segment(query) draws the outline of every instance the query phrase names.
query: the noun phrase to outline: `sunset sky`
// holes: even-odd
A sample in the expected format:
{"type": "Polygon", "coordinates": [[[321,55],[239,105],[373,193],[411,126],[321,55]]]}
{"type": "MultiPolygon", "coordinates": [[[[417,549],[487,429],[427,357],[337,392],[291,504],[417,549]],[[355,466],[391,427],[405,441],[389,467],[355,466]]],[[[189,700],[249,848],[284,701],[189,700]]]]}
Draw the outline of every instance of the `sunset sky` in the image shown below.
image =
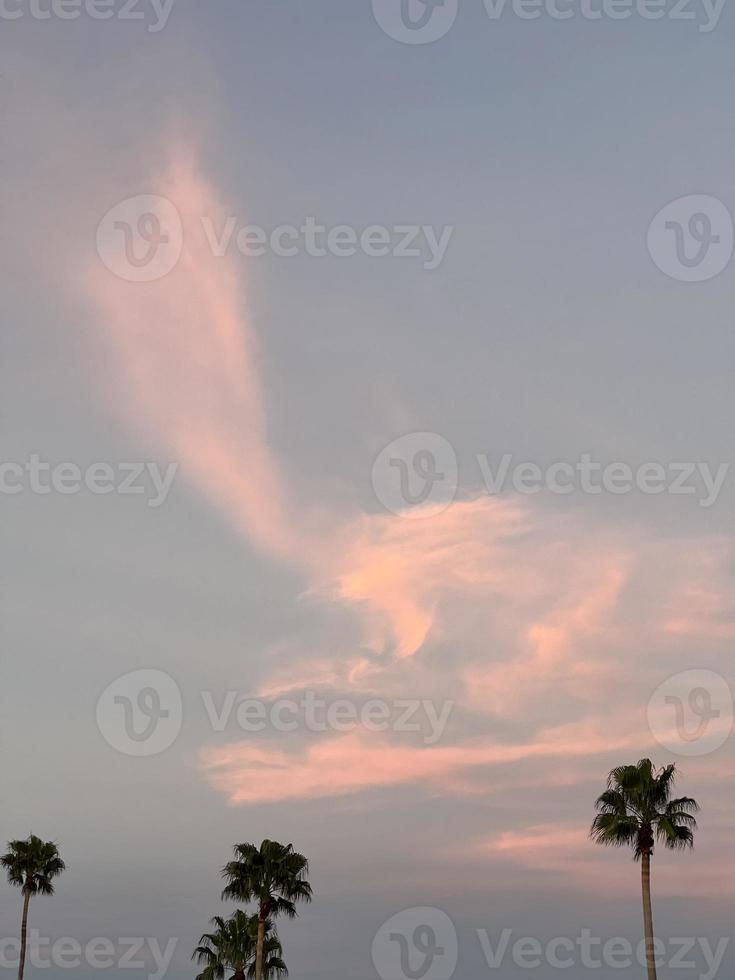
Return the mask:
{"type": "MultiPolygon", "coordinates": [[[[3,454],[8,490],[4,490],[1,842],[35,833],[57,841],[68,866],[53,899],[33,900],[30,924],[47,937],[176,939],[169,980],[194,977],[191,951],[212,916],[233,910],[220,901],[219,871],[236,841],[289,840],[310,858],[315,901],[280,929],[292,980],[367,980],[381,975],[370,949],[383,922],[404,910],[430,906],[448,914],[458,934],[457,978],[589,975],[581,963],[563,971],[487,965],[477,930],[520,937],[641,937],[639,879],[629,854],[596,849],[586,835],[609,768],[644,757],[681,766],[681,789],[703,805],[694,853],[654,856],[655,923],[661,937],[730,937],[733,918],[735,543],[733,262],[699,283],[667,275],[649,227],[664,206],[701,194],[735,215],[735,158],[732,123],[734,12],[726,7],[710,30],[706,3],[684,19],[489,16],[481,0],[461,0],[455,24],[431,44],[390,37],[389,1],[175,0],[169,10],[140,0],[142,19],[36,18],[28,4],[7,0],[1,16],[4,219],[3,454]],[[171,745],[135,755],[114,732],[118,678],[141,670],[168,674],[184,708],[173,710],[171,745]],[[666,473],[661,492],[587,491],[575,475],[567,492],[486,486],[504,460],[544,472],[585,459],[666,473]],[[318,254],[299,240],[292,255],[273,254],[271,231],[314,220],[327,228],[384,229],[391,253],[318,254]],[[260,732],[239,723],[238,704],[299,704],[306,696],[391,718],[387,724],[265,724],[260,732]],[[110,492],[35,490],[25,465],[33,458],[50,467],[111,468],[118,483],[110,492]],[[180,253],[163,275],[137,282],[120,228],[161,231],[180,253]],[[714,700],[709,744],[678,743],[673,701],[696,687],[714,700]],[[396,507],[404,446],[413,489],[431,458],[447,484],[431,499],[396,507]],[[264,229],[263,256],[237,247],[246,226],[264,229]],[[117,474],[146,464],[137,493],[121,490],[117,474]],[[420,254],[392,254],[412,227],[420,254]],[[134,224],[139,198],[168,202],[143,208],[152,223],[134,224]],[[157,500],[150,471],[171,476],[157,500]],[[671,487],[690,470],[686,493],[671,487]]],[[[17,936],[20,896],[0,884],[0,939],[17,936]]],[[[101,972],[87,963],[28,974],[89,980],[101,972]]],[[[715,248],[728,248],[728,227],[713,204],[715,248]]],[[[104,976],[149,977],[150,966],[103,970],[104,976]]],[[[733,975],[735,944],[725,952],[719,976],[733,975]]],[[[603,980],[622,974],[608,966],[592,971],[603,980]]]]}

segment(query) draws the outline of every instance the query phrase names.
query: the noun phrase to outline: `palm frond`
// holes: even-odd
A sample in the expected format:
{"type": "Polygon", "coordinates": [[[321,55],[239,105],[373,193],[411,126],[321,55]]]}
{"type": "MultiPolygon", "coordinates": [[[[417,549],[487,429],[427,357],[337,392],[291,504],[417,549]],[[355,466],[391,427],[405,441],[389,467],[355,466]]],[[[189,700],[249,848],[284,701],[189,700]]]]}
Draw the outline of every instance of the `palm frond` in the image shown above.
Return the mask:
{"type": "Polygon", "coordinates": [[[607,789],[594,801],[597,812],[589,833],[596,843],[612,846],[632,845],[635,860],[652,853],[656,841],[669,848],[685,848],[693,845],[693,837],[697,824],[694,814],[700,809],[696,801],[690,797],[670,798],[678,775],[676,764],[670,764],[657,770],[649,758],[643,758],[633,765],[618,766],[610,771],[607,781],[607,789]]]}
{"type": "Polygon", "coordinates": [[[65,869],[65,864],[59,854],[57,845],[53,842],[46,842],[32,834],[25,840],[8,841],[8,850],[0,859],[0,864],[5,871],[10,884],[23,889],[30,894],[52,895],[54,892],[53,879],[57,878],[65,869]]]}

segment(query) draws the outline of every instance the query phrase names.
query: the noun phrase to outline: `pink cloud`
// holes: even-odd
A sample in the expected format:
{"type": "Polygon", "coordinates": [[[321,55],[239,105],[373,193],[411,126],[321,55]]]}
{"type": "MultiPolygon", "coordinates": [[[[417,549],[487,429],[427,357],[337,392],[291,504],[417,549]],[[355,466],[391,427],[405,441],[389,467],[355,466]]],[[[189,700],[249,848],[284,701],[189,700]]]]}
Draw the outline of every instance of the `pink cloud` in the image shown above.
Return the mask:
{"type": "Polygon", "coordinates": [[[206,750],[202,754],[202,763],[209,782],[234,804],[266,803],[290,799],[331,797],[363,791],[367,789],[417,783],[466,792],[470,784],[462,779],[472,769],[538,758],[570,758],[592,756],[630,747],[635,740],[629,736],[613,736],[600,733],[588,724],[567,724],[541,731],[534,742],[518,744],[472,743],[460,746],[419,748],[408,745],[392,744],[360,731],[321,741],[298,753],[289,753],[271,746],[260,747],[244,742],[206,750]]]}
{"type": "Polygon", "coordinates": [[[99,386],[108,403],[149,445],[179,461],[181,470],[245,539],[270,555],[303,566],[314,593],[349,604],[364,620],[365,643],[378,650],[391,649],[401,658],[412,654],[421,646],[435,622],[437,599],[443,588],[488,589],[503,582],[496,540],[520,531],[521,511],[513,505],[487,500],[457,505],[434,520],[414,523],[389,515],[359,517],[337,529],[291,500],[286,480],[269,445],[256,339],[244,292],[242,269],[233,255],[215,256],[201,223],[207,216],[215,228],[223,227],[227,216],[217,194],[198,169],[192,153],[175,146],[164,172],[151,181],[150,191],[172,202],[180,215],[184,232],[181,259],[169,274],[151,282],[129,282],[113,274],[97,257],[81,278],[80,289],[95,312],[115,364],[99,386]]]}
{"type": "Polygon", "coordinates": [[[528,866],[540,869],[557,870],[564,866],[571,856],[578,856],[589,848],[588,828],[555,824],[543,824],[528,827],[522,830],[512,830],[504,831],[489,840],[476,843],[473,848],[494,855],[511,859],[528,866]]]}
{"type": "Polygon", "coordinates": [[[268,446],[264,404],[259,375],[256,340],[240,282],[240,271],[231,257],[214,257],[201,227],[201,216],[210,216],[219,228],[225,214],[214,190],[202,176],[189,153],[177,149],[164,173],[154,181],[150,191],[173,202],[181,217],[185,242],[178,265],[166,276],[151,282],[129,282],[119,278],[97,259],[84,273],[81,289],[94,310],[115,359],[114,371],[103,382],[104,397],[147,442],[178,460],[184,473],[247,539],[266,552],[292,559],[299,551],[279,467],[268,446]]]}
{"type": "MultiPolygon", "coordinates": [[[[620,895],[637,893],[640,870],[626,850],[607,850],[589,840],[588,825],[559,823],[534,825],[518,830],[504,831],[489,838],[472,841],[464,852],[475,861],[484,859],[510,863],[524,869],[537,881],[539,872],[553,873],[558,886],[598,892],[600,880],[604,878],[606,890],[620,895]]],[[[653,862],[653,878],[654,892],[660,895],[708,898],[713,895],[725,896],[735,894],[735,863],[729,855],[716,855],[705,845],[704,854],[673,853],[659,847],[655,852],[653,862]]]]}
{"type": "Polygon", "coordinates": [[[735,594],[726,571],[732,544],[715,539],[658,542],[637,529],[622,532],[545,513],[541,502],[485,497],[460,501],[422,521],[391,514],[356,515],[336,527],[289,493],[286,476],[269,443],[266,404],[254,325],[248,311],[241,266],[234,258],[214,256],[200,225],[204,215],[221,229],[226,215],[217,194],[187,152],[175,149],[168,167],[148,188],[174,202],[182,218],[185,244],[179,264],[164,278],[147,284],[122,281],[95,259],[78,284],[95,312],[115,364],[99,383],[109,404],[149,445],[179,461],[183,474],[245,540],[272,557],[302,569],[306,595],[350,609],[360,627],[360,643],[328,653],[275,660],[259,695],[273,698],[298,688],[329,687],[335,690],[426,693],[455,699],[465,712],[526,722],[527,743],[455,738],[458,745],[421,748],[392,744],[361,734],[325,740],[293,755],[273,746],[229,745],[203,754],[206,776],[233,804],[331,796],[408,783],[471,792],[473,769],[538,759],[572,760],[651,744],[642,722],[647,694],[663,677],[642,655],[665,662],[673,647],[692,639],[720,645],[732,641],[735,594]]]}
{"type": "MultiPolygon", "coordinates": [[[[482,498],[472,501],[460,501],[424,520],[409,519],[391,514],[363,515],[341,529],[329,554],[332,561],[326,566],[327,582],[318,588],[322,593],[350,604],[362,613],[366,626],[366,644],[379,650],[389,648],[400,658],[411,656],[421,647],[436,624],[437,611],[442,599],[453,592],[471,595],[506,593],[512,586],[508,574],[507,561],[514,539],[526,529],[526,514],[517,504],[490,498],[482,498]]],[[[525,591],[539,587],[539,577],[535,568],[516,568],[517,586],[525,591]]]]}
{"type": "MultiPolygon", "coordinates": [[[[166,277],[149,283],[130,283],[115,276],[97,259],[84,273],[80,287],[95,311],[116,363],[100,385],[113,409],[151,445],[179,460],[182,471],[245,539],[266,553],[303,568],[310,594],[348,605],[361,619],[364,645],[378,654],[407,659],[431,639],[458,635],[451,611],[456,599],[491,603],[495,639],[509,645],[487,663],[467,665],[468,696],[499,711],[507,708],[519,687],[568,672],[582,690],[606,680],[601,665],[582,660],[573,650],[603,634],[614,617],[615,606],[641,550],[634,534],[627,544],[617,536],[555,524],[529,504],[487,497],[460,502],[424,521],[387,514],[357,516],[336,528],[290,496],[281,466],[270,448],[256,337],[245,294],[241,266],[233,256],[215,256],[201,225],[205,215],[219,229],[227,218],[217,193],[198,169],[193,152],[174,145],[168,164],[148,189],[173,201],[183,221],[184,245],[180,262],[166,277]]],[[[721,595],[714,584],[723,549],[715,542],[687,542],[685,567],[701,581],[683,577],[665,627],[671,632],[732,638],[732,596],[721,595]]],[[[363,679],[375,666],[357,658],[354,679],[363,679]]]]}
{"type": "MultiPolygon", "coordinates": [[[[556,590],[551,585],[557,570],[551,571],[546,602],[539,602],[534,610],[524,609],[515,626],[515,634],[520,640],[520,653],[514,658],[487,665],[473,665],[466,670],[467,703],[477,709],[511,717],[525,708],[529,702],[564,687],[581,699],[590,700],[610,678],[610,664],[579,656],[580,649],[598,643],[605,633],[609,637],[618,608],[621,591],[629,580],[633,559],[632,553],[610,543],[597,540],[593,552],[570,540],[564,554],[555,556],[564,564],[564,571],[556,580],[556,590]],[[519,701],[518,692],[524,692],[524,698],[519,701]]],[[[534,554],[545,559],[543,544],[534,554]]]]}

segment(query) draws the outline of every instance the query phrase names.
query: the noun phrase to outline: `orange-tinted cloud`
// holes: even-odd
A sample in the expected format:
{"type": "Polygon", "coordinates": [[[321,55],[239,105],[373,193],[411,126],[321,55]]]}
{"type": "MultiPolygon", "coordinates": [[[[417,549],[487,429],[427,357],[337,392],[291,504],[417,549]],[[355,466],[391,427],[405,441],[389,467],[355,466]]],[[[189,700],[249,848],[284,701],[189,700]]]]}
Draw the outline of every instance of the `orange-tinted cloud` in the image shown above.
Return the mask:
{"type": "MultiPolygon", "coordinates": [[[[600,880],[604,878],[606,891],[621,895],[635,893],[638,883],[639,871],[625,851],[612,853],[590,841],[586,824],[536,824],[521,829],[504,831],[489,838],[472,841],[464,850],[474,861],[482,860],[507,862],[524,869],[538,882],[539,871],[563,875],[563,887],[599,892],[600,880]]],[[[727,896],[735,894],[735,864],[730,855],[718,855],[707,848],[704,855],[673,853],[659,846],[654,853],[653,872],[656,892],[660,895],[693,897],[727,896]]]]}
{"type": "MultiPolygon", "coordinates": [[[[525,708],[535,698],[564,688],[587,701],[608,679],[611,665],[580,655],[583,649],[600,642],[601,637],[612,629],[621,592],[629,579],[634,556],[618,545],[598,540],[593,552],[570,540],[563,555],[556,546],[556,559],[563,563],[563,571],[557,575],[557,565],[549,571],[546,601],[538,601],[535,609],[525,608],[514,627],[521,646],[517,656],[487,665],[475,664],[466,670],[467,702],[476,708],[502,715],[512,715],[525,708]]],[[[541,548],[534,557],[547,561],[545,550],[541,548]]],[[[526,552],[523,560],[534,560],[526,552]]]]}
{"type": "Polygon", "coordinates": [[[233,257],[215,257],[200,224],[203,216],[211,217],[216,227],[222,227],[225,215],[216,193],[200,172],[191,154],[177,149],[163,174],[157,176],[149,191],[172,201],[181,216],[185,243],[178,264],[165,277],[149,282],[129,282],[117,277],[98,260],[84,274],[82,288],[114,357],[114,368],[102,382],[111,406],[152,446],[178,460],[182,471],[247,539],[266,552],[291,559],[298,553],[283,477],[269,447],[255,336],[242,288],[241,273],[233,257]]]}
{"type": "MultiPolygon", "coordinates": [[[[503,593],[512,587],[509,581],[507,563],[513,540],[526,528],[526,515],[517,504],[490,498],[482,498],[472,501],[460,501],[426,519],[411,519],[391,514],[363,515],[339,531],[330,554],[334,556],[327,570],[330,577],[322,589],[324,593],[352,605],[363,613],[366,625],[366,644],[378,650],[388,649],[400,658],[411,656],[421,647],[436,622],[436,613],[443,597],[454,592],[472,595],[503,593]]],[[[518,569],[517,574],[524,580],[515,584],[525,590],[533,588],[538,576],[533,568],[518,569]]]]}
{"type": "Polygon", "coordinates": [[[174,149],[170,163],[149,189],[174,202],[184,226],[184,248],[178,265],[165,278],[145,284],[122,281],[97,261],[85,271],[81,285],[115,361],[101,383],[114,410],[149,444],[180,462],[181,471],[242,537],[271,557],[299,566],[309,595],[350,608],[360,623],[362,641],[330,656],[321,651],[297,665],[280,660],[260,687],[263,698],[314,686],[350,691],[435,693],[456,699],[466,713],[524,722],[527,741],[456,737],[454,745],[418,749],[357,735],[327,739],[294,756],[279,749],[232,745],[205,754],[207,777],[234,803],[354,793],[371,787],[415,783],[468,790],[472,768],[543,758],[565,760],[651,744],[643,726],[647,677],[660,682],[661,674],[641,661],[641,646],[664,662],[671,645],[693,638],[721,644],[733,639],[734,592],[723,570],[732,554],[728,543],[716,540],[659,543],[636,529],[623,533],[544,512],[542,501],[484,497],[460,501],[422,521],[386,513],[355,516],[334,527],[289,494],[286,476],[268,441],[266,402],[254,328],[248,311],[241,265],[234,257],[215,257],[200,224],[205,215],[220,229],[226,217],[217,195],[188,152],[174,149]],[[627,682],[632,668],[645,683],[635,692],[627,682]],[[444,658],[417,657],[421,650],[434,655],[440,647],[444,658]],[[625,604],[635,588],[635,612],[625,604]],[[609,704],[613,681],[619,704],[609,704]]]}
{"type": "Polygon", "coordinates": [[[448,787],[464,791],[470,786],[459,778],[475,768],[539,758],[570,758],[590,756],[630,747],[635,741],[634,737],[603,734],[588,724],[568,724],[541,731],[534,741],[518,744],[472,742],[463,746],[419,747],[391,743],[360,731],[320,741],[299,753],[289,753],[272,746],[260,747],[244,742],[206,750],[201,756],[208,780],[234,804],[274,802],[281,800],[338,796],[374,788],[416,783],[448,787]]]}

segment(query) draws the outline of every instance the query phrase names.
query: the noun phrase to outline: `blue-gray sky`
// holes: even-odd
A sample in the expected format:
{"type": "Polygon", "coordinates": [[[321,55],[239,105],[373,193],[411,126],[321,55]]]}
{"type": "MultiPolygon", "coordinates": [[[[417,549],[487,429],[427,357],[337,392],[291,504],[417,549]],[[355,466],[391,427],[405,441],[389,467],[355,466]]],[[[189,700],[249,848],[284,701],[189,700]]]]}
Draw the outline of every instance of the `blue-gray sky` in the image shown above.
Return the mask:
{"type": "MultiPolygon", "coordinates": [[[[477,930],[534,937],[641,937],[637,871],[627,855],[596,850],[584,836],[609,768],[645,755],[682,766],[682,787],[703,803],[700,842],[692,855],[657,856],[654,878],[658,935],[724,938],[732,932],[732,651],[735,633],[733,417],[732,222],[735,206],[733,10],[665,2],[660,20],[620,6],[560,2],[525,20],[510,6],[495,20],[481,0],[461,0],[454,24],[433,43],[405,43],[395,3],[176,1],[162,14],[141,0],[141,18],[94,19],[83,4],[68,21],[21,0],[5,0],[0,17],[5,306],[2,359],[4,536],[1,839],[36,833],[58,841],[68,865],[55,898],[33,902],[31,925],[50,937],[177,940],[167,977],[193,977],[189,954],[211,915],[221,914],[219,871],[236,840],[289,839],[311,858],[315,902],[280,930],[293,980],[381,977],[379,927],[397,912],[426,906],[446,911],[458,932],[457,980],[528,975],[509,954],[497,970],[486,964],[477,930]],[[308,691],[327,702],[380,700],[390,714],[389,730],[312,730],[300,713],[294,731],[245,731],[235,717],[240,699],[301,700],[308,691]],[[183,706],[167,702],[175,737],[165,751],[131,756],[118,697],[136,699],[136,686],[108,687],[136,670],[169,674],[183,706]],[[166,274],[139,282],[146,240],[125,253],[124,226],[155,238],[157,220],[175,253],[166,274]],[[671,700],[704,693],[713,712],[701,744],[678,740],[671,700]],[[89,490],[37,492],[66,463],[84,480],[96,464],[111,466],[110,493],[89,490]],[[447,722],[404,732],[398,701],[454,702],[447,722]],[[357,242],[351,255],[316,255],[301,229],[309,219],[357,242]],[[584,489],[583,459],[624,467],[596,493],[584,489]],[[263,229],[265,255],[242,255],[236,234],[247,225],[263,229]],[[402,464],[420,503],[406,512],[395,506],[402,464]],[[122,469],[147,463],[138,493],[124,492],[122,469]],[[236,691],[233,712],[219,732],[208,715],[236,691]],[[373,225],[390,254],[372,256],[360,235],[373,225]],[[296,255],[274,255],[270,234],[281,225],[296,255]],[[434,452],[439,498],[420,501],[434,452]],[[524,491],[520,464],[537,466],[539,492],[524,491]],[[414,227],[421,255],[392,254],[414,227]],[[508,477],[496,496],[485,485],[507,458],[508,477]],[[660,492],[642,492],[644,466],[651,472],[660,492]],[[232,237],[214,254],[230,215],[232,237]]],[[[0,939],[17,935],[20,896],[0,886],[0,939]]],[[[106,976],[149,976],[153,968],[125,969],[118,952],[106,976]]],[[[590,972],[577,956],[565,975],[580,980],[590,972]]],[[[701,948],[686,976],[707,974],[701,948]]],[[[52,980],[71,975],[58,963],[40,974],[52,980]]],[[[718,975],[730,975],[734,952],[726,950],[718,975]]],[[[87,958],[72,975],[99,975],[87,958]]],[[[595,976],[620,975],[609,962],[595,976]]]]}

